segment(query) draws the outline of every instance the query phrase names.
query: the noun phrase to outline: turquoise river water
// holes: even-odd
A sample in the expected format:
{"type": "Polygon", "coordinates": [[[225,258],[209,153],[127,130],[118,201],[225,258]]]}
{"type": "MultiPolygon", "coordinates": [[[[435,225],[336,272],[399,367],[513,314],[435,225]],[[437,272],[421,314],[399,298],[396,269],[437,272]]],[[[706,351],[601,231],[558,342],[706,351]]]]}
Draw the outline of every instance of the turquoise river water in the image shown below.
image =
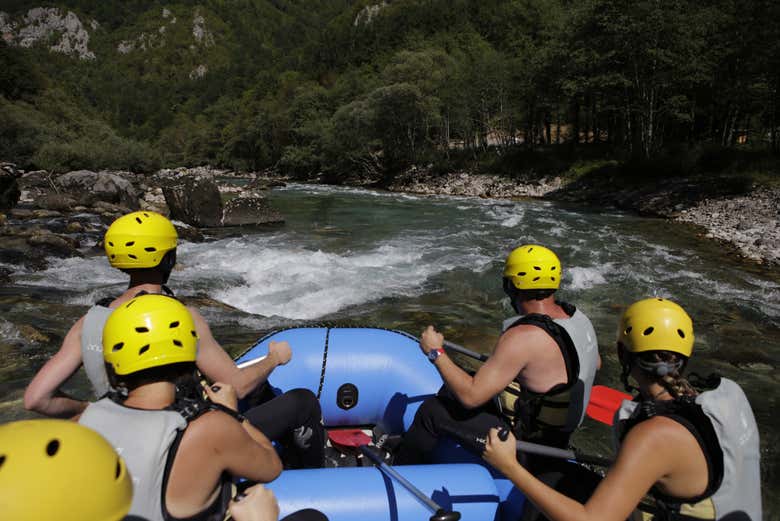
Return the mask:
{"type": "MultiPolygon", "coordinates": [[[[450,340],[488,353],[497,339],[502,318],[512,313],[499,285],[503,259],[513,247],[530,241],[547,245],[558,253],[565,269],[561,297],[583,309],[595,324],[604,364],[597,381],[619,388],[614,342],[617,321],[624,306],[646,296],[666,296],[682,304],[694,319],[696,346],[690,369],[705,374],[716,371],[737,381],[747,392],[760,427],[765,518],[780,518],[778,449],[780,421],[773,411],[778,402],[780,351],[780,276],[778,272],[739,260],[728,249],[698,237],[694,228],[630,215],[560,206],[546,202],[418,196],[322,186],[292,185],[271,192],[268,199],[286,217],[286,224],[270,228],[219,230],[204,243],[182,243],[171,285],[181,296],[209,296],[202,310],[222,344],[234,355],[271,329],[296,324],[376,325],[419,333],[429,322],[440,328],[450,340]]],[[[29,416],[21,402],[24,387],[44,361],[56,351],[66,331],[94,300],[120,292],[127,278],[110,267],[97,249],[85,249],[85,258],[52,261],[48,270],[40,272],[17,271],[8,285],[0,287],[0,422],[29,416]],[[30,334],[29,325],[40,335],[30,334]]],[[[588,420],[576,439],[580,448],[609,453],[607,428],[588,420]]],[[[78,374],[68,385],[69,391],[88,397],[84,376],[78,374]]]]}

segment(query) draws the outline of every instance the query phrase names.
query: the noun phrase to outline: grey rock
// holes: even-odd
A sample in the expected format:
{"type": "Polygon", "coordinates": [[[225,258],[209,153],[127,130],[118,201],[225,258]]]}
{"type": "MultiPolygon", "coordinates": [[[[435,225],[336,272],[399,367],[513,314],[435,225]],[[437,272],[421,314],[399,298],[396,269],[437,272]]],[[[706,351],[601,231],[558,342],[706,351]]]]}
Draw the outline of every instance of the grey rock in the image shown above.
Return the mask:
{"type": "Polygon", "coordinates": [[[218,227],[222,225],[223,210],[220,193],[214,180],[208,177],[186,176],[173,180],[163,187],[163,191],[170,213],[171,218],[179,220],[191,225],[201,227],[218,227]]]}
{"type": "Polygon", "coordinates": [[[33,217],[39,219],[45,219],[59,217],[63,214],[61,212],[53,210],[37,209],[33,211],[33,217]]]}
{"type": "Polygon", "coordinates": [[[35,199],[35,205],[43,210],[68,211],[76,206],[76,199],[70,195],[59,193],[48,193],[35,199]]]}
{"type": "Polygon", "coordinates": [[[86,170],[68,172],[56,178],[56,184],[66,192],[77,197],[80,203],[88,205],[100,201],[121,205],[130,209],[138,209],[138,195],[132,183],[119,175],[109,172],[94,172],[86,170]]]}
{"type": "Polygon", "coordinates": [[[66,257],[81,256],[81,253],[76,249],[78,245],[78,241],[69,237],[57,235],[49,233],[42,233],[31,236],[27,240],[28,244],[39,247],[44,247],[47,254],[59,257],[66,257]]]}
{"type": "Polygon", "coordinates": [[[9,211],[9,215],[14,218],[19,219],[28,219],[33,217],[33,211],[28,209],[15,208],[9,211]]]}

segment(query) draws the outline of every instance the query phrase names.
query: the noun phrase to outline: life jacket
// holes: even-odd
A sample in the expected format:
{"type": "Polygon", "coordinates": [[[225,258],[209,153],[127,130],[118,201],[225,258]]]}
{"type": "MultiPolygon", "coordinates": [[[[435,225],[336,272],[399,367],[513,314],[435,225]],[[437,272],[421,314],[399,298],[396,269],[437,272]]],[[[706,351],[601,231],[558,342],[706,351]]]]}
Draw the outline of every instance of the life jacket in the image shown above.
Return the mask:
{"type": "Polygon", "coordinates": [[[97,304],[90,308],[85,317],[82,325],[81,338],[81,346],[82,362],[87,376],[91,384],[96,397],[101,399],[110,390],[103,352],[102,341],[102,334],[104,326],[113,309],[101,304],[97,304]]]}
{"type": "Polygon", "coordinates": [[[749,403],[742,389],[734,382],[726,378],[716,378],[715,388],[700,393],[695,399],[682,399],[665,402],[649,402],[624,401],[616,416],[614,432],[617,448],[632,427],[654,416],[665,416],[683,425],[697,440],[706,459],[708,470],[708,485],[703,493],[694,498],[677,498],[666,495],[654,487],[649,494],[650,502],[641,504],[639,509],[643,511],[645,519],[694,521],[702,519],[732,521],[760,521],[762,517],[761,491],[759,461],[760,457],[758,429],[749,403]]]}
{"type": "Polygon", "coordinates": [[[91,428],[106,438],[120,455],[124,458],[133,481],[133,499],[129,514],[150,521],[223,521],[232,493],[232,483],[228,474],[222,474],[220,493],[211,505],[197,514],[186,518],[176,518],[169,514],[165,506],[165,494],[169,477],[178,447],[188,423],[211,407],[186,408],[176,405],[170,410],[146,410],[130,408],[116,403],[109,398],[104,398],[86,407],[78,422],[91,428]]]}
{"type": "Polygon", "coordinates": [[[571,433],[582,423],[585,413],[598,364],[598,346],[595,330],[586,315],[571,305],[563,302],[556,302],[571,318],[554,319],[546,315],[534,314],[512,317],[503,322],[503,331],[522,325],[533,325],[541,328],[554,339],[562,354],[566,369],[567,381],[557,385],[543,393],[537,393],[522,387],[519,381],[519,375],[499,398],[502,413],[509,419],[522,439],[563,447],[567,445],[571,433]]]}
{"type": "MultiPolygon", "coordinates": [[[[108,296],[96,302],[88,311],[84,318],[81,333],[81,346],[82,362],[87,376],[92,386],[95,396],[99,399],[105,396],[111,389],[105,367],[105,362],[103,354],[102,339],[103,328],[109,316],[114,311],[109,306],[114,299],[108,296]]],[[[175,298],[175,294],[166,286],[162,285],[163,293],[175,298]]],[[[137,296],[143,295],[148,292],[140,291],[137,296]]]]}

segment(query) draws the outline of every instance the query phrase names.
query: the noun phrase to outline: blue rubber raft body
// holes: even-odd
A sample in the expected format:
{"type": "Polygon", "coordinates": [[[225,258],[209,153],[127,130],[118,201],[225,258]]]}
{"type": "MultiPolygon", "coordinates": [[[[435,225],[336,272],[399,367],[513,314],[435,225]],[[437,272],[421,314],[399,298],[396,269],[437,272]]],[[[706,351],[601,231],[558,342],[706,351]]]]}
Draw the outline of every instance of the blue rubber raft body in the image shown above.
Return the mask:
{"type": "MultiPolygon", "coordinates": [[[[326,428],[378,425],[384,432],[399,434],[409,428],[421,403],[438,391],[442,384],[440,374],[421,353],[417,339],[402,332],[373,328],[293,328],[272,333],[261,339],[235,361],[240,366],[267,356],[270,341],[288,341],[294,355],[289,363],[274,370],[270,382],[275,392],[281,393],[296,388],[307,388],[319,397],[326,428]]],[[[343,467],[285,471],[268,486],[277,496],[283,516],[303,508],[315,508],[326,514],[331,521],[417,521],[431,518],[431,511],[403,487],[374,467],[343,467]]],[[[460,512],[463,520],[484,521],[518,519],[525,498],[511,484],[476,457],[453,443],[444,443],[437,452],[437,464],[393,467],[443,508],[460,512]]]]}

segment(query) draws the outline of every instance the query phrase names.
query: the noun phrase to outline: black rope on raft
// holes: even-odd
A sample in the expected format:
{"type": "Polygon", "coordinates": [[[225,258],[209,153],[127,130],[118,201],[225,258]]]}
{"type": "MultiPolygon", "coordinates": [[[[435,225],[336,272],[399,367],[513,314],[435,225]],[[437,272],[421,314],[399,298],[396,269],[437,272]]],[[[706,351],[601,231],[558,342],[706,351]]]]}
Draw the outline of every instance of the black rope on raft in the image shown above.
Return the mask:
{"type": "Polygon", "coordinates": [[[324,348],[322,366],[320,380],[318,389],[317,394],[317,399],[320,399],[324,383],[326,371],[327,360],[329,341],[330,327],[326,331],[325,343],[324,348]]]}

